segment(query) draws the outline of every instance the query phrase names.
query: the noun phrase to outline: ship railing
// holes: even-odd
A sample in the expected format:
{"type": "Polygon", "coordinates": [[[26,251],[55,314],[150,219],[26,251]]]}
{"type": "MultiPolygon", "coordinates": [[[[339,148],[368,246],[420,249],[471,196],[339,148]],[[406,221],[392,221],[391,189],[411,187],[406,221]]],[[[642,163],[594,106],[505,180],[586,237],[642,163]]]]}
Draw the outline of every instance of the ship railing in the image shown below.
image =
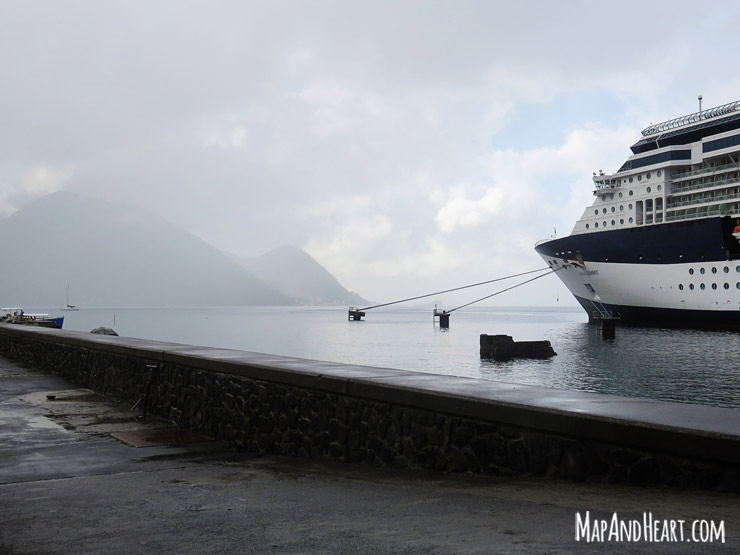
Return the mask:
{"type": "Polygon", "coordinates": [[[710,183],[703,183],[685,186],[673,186],[670,195],[681,194],[686,192],[695,191],[703,189],[711,189],[727,185],[740,184],[740,176],[735,178],[731,178],[720,180],[716,180],[710,183]]]}
{"type": "Polygon", "coordinates": [[[701,121],[729,114],[740,109],[740,100],[727,104],[706,110],[701,111],[647,127],[642,132],[643,137],[666,131],[701,121]]]}
{"type": "Polygon", "coordinates": [[[688,220],[701,219],[716,216],[725,216],[740,212],[740,208],[736,205],[729,205],[724,207],[707,211],[702,210],[694,212],[681,214],[674,214],[666,215],[665,220],[667,222],[671,222],[688,220]]]}
{"type": "Polygon", "coordinates": [[[666,209],[673,209],[686,206],[694,206],[704,204],[708,204],[730,200],[740,199],[740,192],[734,192],[736,193],[721,195],[716,195],[710,198],[699,199],[683,201],[672,201],[666,202],[666,209]]]}
{"type": "Polygon", "coordinates": [[[673,176],[672,180],[675,182],[701,175],[709,174],[726,171],[740,170],[740,165],[733,163],[698,169],[679,173],[673,176]]]}

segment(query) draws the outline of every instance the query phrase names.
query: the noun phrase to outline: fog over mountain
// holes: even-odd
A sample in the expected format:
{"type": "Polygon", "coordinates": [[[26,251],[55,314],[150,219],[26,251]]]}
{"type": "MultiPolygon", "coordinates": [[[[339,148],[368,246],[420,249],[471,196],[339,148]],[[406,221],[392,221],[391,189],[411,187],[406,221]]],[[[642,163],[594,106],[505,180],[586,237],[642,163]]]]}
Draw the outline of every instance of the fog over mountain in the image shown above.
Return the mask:
{"type": "MultiPolygon", "coordinates": [[[[104,201],[65,192],[58,192],[36,200],[0,222],[0,258],[4,263],[0,275],[0,306],[63,306],[66,302],[67,286],[70,290],[70,303],[81,306],[177,306],[280,305],[297,304],[313,294],[302,286],[296,288],[305,294],[299,302],[281,290],[291,281],[277,270],[266,275],[280,286],[273,286],[251,273],[226,254],[188,232],[166,222],[152,213],[120,203],[104,201]]],[[[301,280],[302,274],[293,274],[292,279],[301,280]]]]}
{"type": "Polygon", "coordinates": [[[243,266],[256,276],[298,302],[304,305],[363,305],[369,303],[356,293],[346,290],[329,272],[307,253],[293,246],[285,245],[256,258],[236,258],[243,266]]]}

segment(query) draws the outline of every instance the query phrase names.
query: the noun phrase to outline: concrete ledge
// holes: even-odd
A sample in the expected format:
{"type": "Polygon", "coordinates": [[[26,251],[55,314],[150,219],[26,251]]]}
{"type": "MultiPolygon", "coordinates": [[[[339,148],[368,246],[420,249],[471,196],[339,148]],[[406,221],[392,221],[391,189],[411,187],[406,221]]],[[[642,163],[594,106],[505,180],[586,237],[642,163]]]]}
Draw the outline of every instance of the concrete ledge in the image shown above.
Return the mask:
{"type": "MultiPolygon", "coordinates": [[[[362,438],[351,440],[354,418],[358,426],[373,427],[373,418],[381,418],[395,407],[410,409],[432,416],[420,416],[425,423],[434,415],[443,417],[448,438],[441,443],[455,441],[449,418],[477,423],[473,427],[496,426],[522,430],[527,444],[542,443],[541,435],[600,445],[600,459],[607,458],[601,451],[618,447],[737,467],[740,464],[740,411],[735,410],[552,389],[493,381],[335,363],[255,353],[31,327],[0,324],[0,352],[11,354],[12,337],[21,340],[29,360],[33,360],[31,342],[125,357],[129,368],[136,369],[155,362],[174,376],[160,394],[171,406],[161,411],[171,411],[175,404],[187,407],[190,400],[177,400],[182,395],[193,396],[192,387],[181,374],[189,369],[249,380],[259,388],[262,383],[338,397],[323,398],[321,411],[344,413],[329,443],[346,446],[334,450],[348,459],[362,438]],[[366,403],[342,409],[347,403],[366,403]],[[188,394],[176,392],[191,386],[188,394]],[[360,409],[363,416],[352,417],[360,409]]],[[[391,441],[381,437],[373,448],[377,459],[379,449],[393,449],[397,454],[385,453],[389,460],[397,460],[408,441],[398,438],[391,441]]],[[[388,426],[401,426],[407,416],[400,415],[391,423],[377,425],[386,430],[388,426]]],[[[189,409],[189,420],[201,422],[200,408],[189,409]]],[[[286,404],[271,400],[270,410],[275,414],[269,418],[282,419],[273,405],[286,404]]],[[[510,458],[515,446],[508,445],[503,456],[510,458]]],[[[240,402],[247,405],[246,395],[237,391],[233,395],[246,400],[240,402]]],[[[304,418],[302,413],[293,411],[292,420],[304,418]]],[[[111,369],[121,364],[112,360],[106,363],[111,369]]],[[[151,374],[137,379],[151,383],[151,374]]],[[[253,413],[253,418],[261,418],[264,411],[253,413]]],[[[105,377],[105,383],[123,379],[105,377]]],[[[412,458],[417,457],[418,446],[414,447],[412,458]]],[[[435,435],[426,430],[424,438],[435,435]]],[[[532,463],[518,465],[531,469],[532,463]]],[[[442,448],[432,441],[435,450],[442,448]]],[[[217,407],[220,399],[211,401],[217,407]]]]}

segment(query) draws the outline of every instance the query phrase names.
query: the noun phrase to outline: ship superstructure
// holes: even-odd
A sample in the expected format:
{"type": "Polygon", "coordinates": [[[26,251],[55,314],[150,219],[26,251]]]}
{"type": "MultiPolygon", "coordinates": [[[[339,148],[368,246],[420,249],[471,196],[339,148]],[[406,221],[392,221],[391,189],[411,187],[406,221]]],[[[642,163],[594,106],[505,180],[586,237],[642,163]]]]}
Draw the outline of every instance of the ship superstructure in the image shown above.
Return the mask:
{"type": "Polygon", "coordinates": [[[557,274],[592,318],[614,315],[628,322],[711,325],[740,324],[740,228],[735,229],[740,221],[740,100],[648,127],[643,131],[640,140],[631,147],[632,154],[616,172],[609,174],[600,171],[594,174],[594,202],[583,214],[568,237],[540,241],[535,249],[557,274]]]}

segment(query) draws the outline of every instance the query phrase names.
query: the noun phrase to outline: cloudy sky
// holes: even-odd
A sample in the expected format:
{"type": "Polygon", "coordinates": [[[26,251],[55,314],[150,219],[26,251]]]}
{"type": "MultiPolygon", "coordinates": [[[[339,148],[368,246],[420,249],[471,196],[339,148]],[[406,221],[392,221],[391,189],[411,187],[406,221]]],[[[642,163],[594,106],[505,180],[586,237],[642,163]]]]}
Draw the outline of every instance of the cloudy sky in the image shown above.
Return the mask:
{"type": "MultiPolygon", "coordinates": [[[[591,172],[617,170],[645,126],[698,110],[697,94],[703,94],[705,108],[740,99],[739,2],[630,1],[328,1],[143,1],[3,0],[0,43],[0,218],[35,198],[60,189],[140,205],[226,251],[252,257],[286,243],[305,249],[349,288],[372,300],[385,301],[489,279],[544,266],[532,247],[539,238],[567,234],[592,198],[591,172]]],[[[567,291],[551,276],[495,299],[495,304],[573,304],[567,291]]],[[[492,288],[466,291],[459,299],[464,302],[496,291],[492,288]]]]}

